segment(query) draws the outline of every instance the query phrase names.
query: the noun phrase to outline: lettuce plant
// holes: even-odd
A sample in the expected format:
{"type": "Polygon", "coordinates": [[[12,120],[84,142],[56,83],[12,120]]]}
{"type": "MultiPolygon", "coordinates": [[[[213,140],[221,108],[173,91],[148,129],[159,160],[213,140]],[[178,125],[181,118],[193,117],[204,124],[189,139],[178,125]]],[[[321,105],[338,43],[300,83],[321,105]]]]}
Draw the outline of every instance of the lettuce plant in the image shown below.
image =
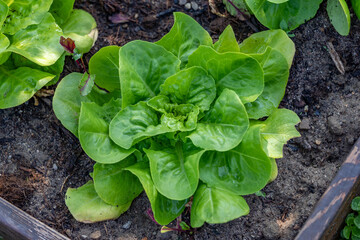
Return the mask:
{"type": "Polygon", "coordinates": [[[255,0],[223,0],[229,12],[233,15],[238,15],[242,12],[248,12],[252,13],[256,17],[259,22],[270,29],[282,29],[285,31],[290,31],[296,28],[303,23],[308,20],[314,17],[316,13],[319,8],[320,4],[323,0],[261,0],[263,1],[255,0]]]}
{"type": "Polygon", "coordinates": [[[96,33],[96,22],[90,14],[82,10],[73,10],[74,0],[0,0],[0,109],[13,107],[21,104],[29,99],[40,89],[44,86],[56,83],[63,69],[65,54],[63,49],[59,42],[60,36],[70,37],[75,40],[79,52],[83,53],[89,51],[93,44],[96,33]]]}
{"type": "MultiPolygon", "coordinates": [[[[259,22],[270,29],[282,29],[286,31],[291,31],[308,20],[314,17],[318,10],[320,5],[324,0],[266,0],[262,1],[256,0],[223,0],[223,2],[230,13],[235,16],[240,16],[240,19],[243,19],[251,13],[255,15],[259,22]]],[[[349,34],[350,28],[350,14],[348,6],[345,0],[327,0],[327,11],[332,24],[339,34],[345,36],[349,34]]],[[[360,19],[360,2],[357,0],[350,0],[356,14],[360,19]]]]}
{"type": "Polygon", "coordinates": [[[277,108],[284,94],[295,49],[293,43],[282,30],[272,30],[254,34],[238,46],[232,28],[228,26],[214,45],[209,34],[192,18],[182,13],[175,13],[175,22],[169,33],[155,43],[136,40],[121,47],[115,46],[104,47],[92,57],[89,63],[89,74],[95,76],[95,83],[90,93],[83,95],[78,89],[84,74],[72,73],[62,79],[55,92],[53,103],[54,112],[66,128],[79,138],[82,147],[88,156],[96,162],[91,181],[76,189],[68,188],[65,202],[74,217],[80,222],[93,222],[117,218],[130,207],[131,203],[144,189],[150,202],[154,219],[161,225],[166,225],[181,215],[185,208],[191,205],[191,226],[197,228],[207,223],[224,223],[249,213],[249,208],[243,196],[255,193],[265,187],[267,183],[275,179],[277,174],[276,158],[281,158],[283,145],[291,138],[300,136],[294,126],[300,120],[293,111],[277,108]]]}

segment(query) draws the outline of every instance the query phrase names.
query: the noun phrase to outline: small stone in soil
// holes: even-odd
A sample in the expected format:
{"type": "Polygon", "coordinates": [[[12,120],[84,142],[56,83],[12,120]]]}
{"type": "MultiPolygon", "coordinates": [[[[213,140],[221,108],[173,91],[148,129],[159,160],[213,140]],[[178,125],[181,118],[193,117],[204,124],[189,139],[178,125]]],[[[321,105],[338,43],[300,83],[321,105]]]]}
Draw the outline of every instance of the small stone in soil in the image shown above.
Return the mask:
{"type": "Polygon", "coordinates": [[[66,235],[69,235],[67,236],[71,237],[71,230],[70,229],[66,229],[65,231],[66,235]]]}
{"type": "Polygon", "coordinates": [[[185,9],[190,10],[191,8],[191,3],[186,3],[185,5],[185,9]]]}
{"type": "Polygon", "coordinates": [[[129,229],[131,226],[131,221],[126,222],[124,225],[122,225],[123,230],[124,229],[129,229]]]}
{"type": "Polygon", "coordinates": [[[187,0],[180,0],[179,3],[181,5],[185,5],[187,2],[187,0]]]}
{"type": "Polygon", "coordinates": [[[101,231],[97,230],[99,231],[96,231],[90,234],[90,238],[93,239],[99,239],[101,236],[101,231]]]}
{"type": "Polygon", "coordinates": [[[341,121],[340,123],[339,117],[335,116],[331,116],[329,117],[328,117],[327,121],[330,132],[336,135],[341,135],[343,134],[343,130],[341,126],[341,121]]]}
{"type": "Polygon", "coordinates": [[[197,3],[193,1],[192,0],[191,5],[192,9],[195,11],[197,11],[199,7],[197,3]]]}
{"type": "Polygon", "coordinates": [[[299,129],[304,130],[309,130],[310,128],[310,120],[308,118],[304,118],[299,125],[299,129]]]}
{"type": "Polygon", "coordinates": [[[304,112],[308,112],[309,108],[309,106],[307,104],[304,108],[304,112]]]}
{"type": "Polygon", "coordinates": [[[58,168],[56,164],[54,162],[53,167],[54,172],[55,171],[59,169],[58,168]]]}

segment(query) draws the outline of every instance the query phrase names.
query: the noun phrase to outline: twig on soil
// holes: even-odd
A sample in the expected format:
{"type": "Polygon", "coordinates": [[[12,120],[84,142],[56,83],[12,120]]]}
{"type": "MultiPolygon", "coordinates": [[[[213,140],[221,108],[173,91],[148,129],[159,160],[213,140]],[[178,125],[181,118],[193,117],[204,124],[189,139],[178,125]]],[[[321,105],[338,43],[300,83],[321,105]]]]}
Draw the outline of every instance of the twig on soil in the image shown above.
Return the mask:
{"type": "Polygon", "coordinates": [[[340,57],[336,51],[332,43],[331,42],[327,42],[326,45],[328,49],[327,49],[336,67],[341,74],[345,74],[345,68],[340,58],[340,57]]]}
{"type": "Polygon", "coordinates": [[[70,176],[72,176],[72,174],[70,175],[68,175],[63,182],[60,190],[60,193],[62,193],[65,183],[66,183],[70,176]]]}
{"type": "Polygon", "coordinates": [[[105,223],[104,222],[104,227],[106,234],[107,235],[108,235],[108,231],[105,223]]]}
{"type": "Polygon", "coordinates": [[[220,13],[217,8],[216,5],[215,0],[209,0],[209,4],[211,12],[216,15],[222,17],[227,17],[227,14],[220,13]]]}

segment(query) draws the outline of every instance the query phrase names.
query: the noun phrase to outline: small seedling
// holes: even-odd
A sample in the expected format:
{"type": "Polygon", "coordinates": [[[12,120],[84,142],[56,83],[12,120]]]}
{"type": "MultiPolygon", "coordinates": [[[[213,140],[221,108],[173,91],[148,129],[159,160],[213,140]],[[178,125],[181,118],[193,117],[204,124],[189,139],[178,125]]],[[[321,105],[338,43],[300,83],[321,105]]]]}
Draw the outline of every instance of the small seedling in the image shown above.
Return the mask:
{"type": "MultiPolygon", "coordinates": [[[[269,0],[265,1],[251,0],[223,0],[224,3],[229,13],[244,21],[248,18],[249,13],[254,14],[258,21],[270,29],[282,29],[287,32],[293,30],[302,24],[314,17],[318,10],[321,3],[325,0],[269,0]]],[[[332,24],[338,33],[344,36],[348,36],[350,29],[350,24],[351,20],[349,8],[347,2],[344,0],[326,0],[327,4],[327,9],[328,15],[332,24]]],[[[360,20],[360,1],[356,0],[351,0],[351,3],[354,10],[360,20]]]]}
{"type": "Polygon", "coordinates": [[[354,212],[347,215],[349,216],[347,216],[345,221],[346,225],[341,232],[341,238],[343,239],[360,240],[360,197],[357,197],[353,199],[351,204],[351,208],[354,212]]]}
{"type": "Polygon", "coordinates": [[[73,58],[76,62],[79,67],[82,68],[83,72],[83,76],[80,82],[79,87],[81,95],[81,96],[85,96],[89,94],[91,91],[94,85],[95,75],[93,74],[89,74],[83,60],[83,54],[79,53],[79,51],[76,47],[75,41],[70,38],[64,38],[62,35],[60,38],[60,43],[63,47],[65,51],[72,55],[73,58]]]}

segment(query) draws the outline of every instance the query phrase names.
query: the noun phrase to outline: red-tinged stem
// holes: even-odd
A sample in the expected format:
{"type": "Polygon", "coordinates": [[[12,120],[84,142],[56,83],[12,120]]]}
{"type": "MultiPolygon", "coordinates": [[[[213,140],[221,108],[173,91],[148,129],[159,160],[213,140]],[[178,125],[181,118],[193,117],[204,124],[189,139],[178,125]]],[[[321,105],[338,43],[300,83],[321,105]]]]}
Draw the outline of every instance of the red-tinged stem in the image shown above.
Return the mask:
{"type": "Polygon", "coordinates": [[[146,212],[150,219],[157,224],[160,225],[155,219],[154,216],[153,212],[151,208],[149,208],[146,212]]]}
{"type": "Polygon", "coordinates": [[[85,71],[87,73],[86,67],[84,63],[82,56],[81,59],[80,57],[83,68],[85,74],[85,71]]]}
{"type": "Polygon", "coordinates": [[[80,60],[76,60],[76,62],[78,66],[80,69],[83,68],[80,62],[78,61],[80,60]]]}
{"type": "Polygon", "coordinates": [[[255,32],[259,32],[259,30],[248,20],[248,16],[235,5],[232,1],[233,0],[227,0],[234,8],[237,12],[238,14],[242,15],[245,20],[245,21],[251,29],[255,31],[255,32]]]}
{"type": "Polygon", "coordinates": [[[81,62],[78,60],[76,60],[76,62],[79,68],[83,70],[83,73],[87,73],[87,71],[83,61],[81,57],[81,62]]]}
{"type": "Polygon", "coordinates": [[[246,14],[237,7],[232,1],[233,0],[227,0],[235,9],[238,13],[244,17],[244,19],[248,19],[247,18],[246,14]]]}

